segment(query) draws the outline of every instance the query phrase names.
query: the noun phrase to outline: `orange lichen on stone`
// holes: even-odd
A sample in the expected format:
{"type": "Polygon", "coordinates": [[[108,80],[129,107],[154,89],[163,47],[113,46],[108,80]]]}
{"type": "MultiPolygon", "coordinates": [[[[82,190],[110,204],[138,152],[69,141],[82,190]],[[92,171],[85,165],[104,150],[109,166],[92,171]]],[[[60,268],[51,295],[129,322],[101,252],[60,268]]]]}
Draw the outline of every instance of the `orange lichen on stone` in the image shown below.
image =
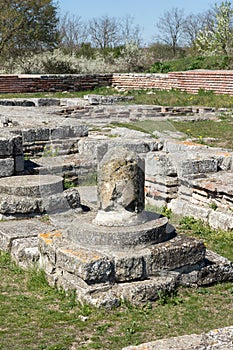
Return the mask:
{"type": "Polygon", "coordinates": [[[66,249],[62,251],[65,253],[66,253],[76,256],[81,260],[84,262],[87,262],[89,260],[97,260],[101,258],[97,255],[92,255],[90,258],[90,254],[88,254],[84,252],[80,251],[75,251],[70,249],[66,249]]]}
{"type": "Polygon", "coordinates": [[[224,151],[216,151],[215,154],[217,155],[221,155],[225,157],[228,157],[232,155],[228,152],[224,151]]]}
{"type": "Polygon", "coordinates": [[[183,141],[179,143],[184,144],[190,146],[201,146],[201,144],[190,141],[183,141]]]}
{"type": "Polygon", "coordinates": [[[56,230],[52,232],[42,233],[38,235],[44,240],[46,244],[51,244],[53,242],[53,238],[57,237],[61,237],[62,235],[62,233],[58,230],[56,230]]]}

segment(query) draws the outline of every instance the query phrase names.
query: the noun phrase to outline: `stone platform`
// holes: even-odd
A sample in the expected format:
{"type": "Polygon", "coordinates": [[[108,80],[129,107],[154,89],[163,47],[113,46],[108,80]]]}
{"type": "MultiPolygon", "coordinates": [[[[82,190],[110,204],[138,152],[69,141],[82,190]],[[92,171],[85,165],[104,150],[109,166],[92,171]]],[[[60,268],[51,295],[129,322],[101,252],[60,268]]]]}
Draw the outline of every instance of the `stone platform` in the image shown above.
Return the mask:
{"type": "MultiPolygon", "coordinates": [[[[67,233],[62,229],[39,234],[40,264],[45,270],[49,283],[54,286],[61,287],[67,290],[71,289],[75,290],[79,300],[99,306],[108,307],[117,307],[122,301],[127,300],[135,304],[156,300],[163,293],[171,293],[180,286],[187,286],[192,287],[209,285],[214,283],[233,280],[233,266],[231,262],[210,251],[206,251],[204,244],[200,240],[177,234],[169,239],[157,244],[152,243],[146,247],[134,246],[125,250],[118,247],[107,246],[85,247],[80,245],[67,237],[67,233]]],[[[86,214],[78,214],[72,223],[77,227],[79,218],[84,218],[86,214]]],[[[169,234],[174,231],[167,225],[167,230],[169,234]]],[[[80,227],[86,222],[81,220],[80,227]]],[[[67,217],[65,227],[69,221],[67,217]]],[[[61,216],[60,222],[64,224],[61,216]]]]}
{"type": "Polygon", "coordinates": [[[26,216],[52,212],[53,210],[60,211],[67,207],[67,202],[63,194],[63,178],[61,177],[50,175],[36,175],[32,176],[26,175],[18,176],[0,178],[0,214],[2,218],[26,216]]]}

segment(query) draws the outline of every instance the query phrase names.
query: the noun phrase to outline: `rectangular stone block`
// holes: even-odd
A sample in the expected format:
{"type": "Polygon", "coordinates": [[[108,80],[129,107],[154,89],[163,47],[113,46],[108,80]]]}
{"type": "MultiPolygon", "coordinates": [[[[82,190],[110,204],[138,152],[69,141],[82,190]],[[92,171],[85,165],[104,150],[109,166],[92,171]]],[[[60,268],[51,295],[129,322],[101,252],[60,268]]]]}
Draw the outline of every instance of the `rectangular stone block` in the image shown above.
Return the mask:
{"type": "Polygon", "coordinates": [[[0,141],[0,157],[2,158],[6,158],[13,155],[13,144],[12,140],[9,139],[11,138],[2,138],[1,136],[0,141]]]}
{"type": "Polygon", "coordinates": [[[14,136],[13,136],[11,140],[13,144],[13,155],[16,156],[22,156],[23,154],[23,149],[22,136],[20,135],[16,135],[14,136]]]}
{"type": "Polygon", "coordinates": [[[18,155],[20,156],[16,156],[15,155],[14,160],[15,173],[22,173],[24,170],[24,156],[22,155],[18,155]]]}
{"type": "Polygon", "coordinates": [[[68,272],[72,273],[77,276],[84,280],[87,284],[100,283],[109,281],[113,280],[114,276],[114,263],[109,259],[103,255],[97,252],[83,249],[81,248],[74,248],[64,247],[57,250],[57,261],[56,265],[61,268],[68,272]]]}
{"type": "Polygon", "coordinates": [[[14,173],[14,159],[12,158],[7,158],[3,159],[0,159],[0,177],[5,177],[12,176],[14,173]]]}
{"type": "Polygon", "coordinates": [[[11,251],[12,242],[15,240],[30,237],[37,237],[39,233],[48,231],[51,229],[50,225],[44,223],[39,220],[33,219],[28,219],[26,220],[16,220],[18,221],[13,220],[0,222],[0,249],[7,251],[11,251]]]}
{"type": "Polygon", "coordinates": [[[218,168],[218,162],[216,159],[212,158],[210,159],[200,159],[202,160],[196,159],[189,159],[183,162],[179,165],[178,172],[180,176],[188,175],[191,174],[208,173],[212,173],[217,172],[218,168]]]}
{"type": "Polygon", "coordinates": [[[206,250],[203,242],[193,238],[182,235],[177,235],[176,237],[166,242],[160,243],[152,247],[147,248],[150,252],[145,258],[146,267],[146,271],[148,276],[153,275],[160,270],[174,270],[187,265],[194,265],[202,262],[205,256],[205,252],[206,250]]]}
{"type": "Polygon", "coordinates": [[[121,282],[125,281],[136,280],[145,278],[144,260],[142,256],[138,256],[134,255],[130,256],[130,253],[125,254],[121,253],[123,254],[118,253],[115,257],[115,277],[117,282],[121,282]]]}

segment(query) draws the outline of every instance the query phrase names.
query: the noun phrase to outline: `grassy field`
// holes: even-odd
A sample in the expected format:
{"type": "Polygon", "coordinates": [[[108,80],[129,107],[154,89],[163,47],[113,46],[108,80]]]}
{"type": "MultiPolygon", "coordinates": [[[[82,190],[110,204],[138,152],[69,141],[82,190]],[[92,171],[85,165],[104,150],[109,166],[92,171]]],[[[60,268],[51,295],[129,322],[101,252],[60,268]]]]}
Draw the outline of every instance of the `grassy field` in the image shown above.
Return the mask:
{"type": "MultiPolygon", "coordinates": [[[[99,309],[78,303],[72,290],[68,295],[63,292],[49,287],[42,271],[31,270],[25,271],[16,266],[7,253],[0,252],[0,298],[1,302],[0,315],[0,350],[16,349],[20,350],[33,349],[56,350],[79,349],[100,349],[104,350],[117,349],[130,345],[134,345],[162,338],[187,334],[203,332],[220,327],[233,325],[233,283],[220,284],[204,288],[198,288],[194,289],[182,288],[172,296],[162,296],[158,301],[137,307],[129,304],[123,304],[118,309],[110,310],[99,309]]],[[[178,231],[203,239],[208,247],[233,260],[233,231],[227,233],[213,230],[199,221],[189,218],[183,218],[178,224],[178,231]]],[[[170,220],[177,223],[177,217],[170,220]]]]}

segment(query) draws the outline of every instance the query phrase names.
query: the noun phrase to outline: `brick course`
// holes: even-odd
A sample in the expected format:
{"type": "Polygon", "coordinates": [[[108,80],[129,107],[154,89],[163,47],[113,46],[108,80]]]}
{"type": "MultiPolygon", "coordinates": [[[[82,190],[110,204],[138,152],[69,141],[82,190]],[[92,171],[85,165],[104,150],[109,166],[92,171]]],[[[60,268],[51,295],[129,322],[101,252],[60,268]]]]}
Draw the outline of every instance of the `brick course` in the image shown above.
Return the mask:
{"type": "Polygon", "coordinates": [[[210,90],[218,94],[226,94],[233,95],[233,71],[229,70],[220,70],[216,71],[208,70],[192,70],[194,71],[176,72],[172,72],[165,74],[148,74],[135,73],[117,74],[75,75],[0,75],[0,93],[51,92],[88,90],[100,86],[111,86],[128,90],[133,89],[155,89],[164,90],[177,89],[191,93],[197,94],[199,89],[210,90]]]}

